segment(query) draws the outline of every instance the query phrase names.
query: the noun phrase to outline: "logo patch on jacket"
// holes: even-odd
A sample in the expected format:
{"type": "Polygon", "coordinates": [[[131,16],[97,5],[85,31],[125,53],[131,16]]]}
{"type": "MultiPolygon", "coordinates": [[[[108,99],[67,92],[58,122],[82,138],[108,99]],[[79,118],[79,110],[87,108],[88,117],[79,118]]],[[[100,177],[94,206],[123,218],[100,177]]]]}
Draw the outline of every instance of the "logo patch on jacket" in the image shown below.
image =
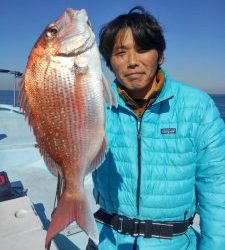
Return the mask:
{"type": "Polygon", "coordinates": [[[161,134],[176,134],[176,128],[162,128],[161,130],[161,134]]]}

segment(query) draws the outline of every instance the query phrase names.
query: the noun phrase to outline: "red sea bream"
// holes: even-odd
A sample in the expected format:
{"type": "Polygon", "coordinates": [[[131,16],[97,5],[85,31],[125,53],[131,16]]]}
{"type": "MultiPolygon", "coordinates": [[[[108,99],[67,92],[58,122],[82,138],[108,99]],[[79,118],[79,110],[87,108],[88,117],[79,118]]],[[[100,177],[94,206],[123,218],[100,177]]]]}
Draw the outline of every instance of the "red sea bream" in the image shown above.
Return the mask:
{"type": "Polygon", "coordinates": [[[41,153],[50,171],[56,176],[60,174],[64,180],[64,188],[48,229],[45,246],[47,246],[51,239],[70,223],[75,220],[91,239],[98,243],[98,233],[95,221],[84,192],[84,177],[98,166],[104,159],[106,144],[104,128],[104,105],[105,99],[110,106],[116,104],[111,88],[103,77],[98,49],[96,43],[94,34],[92,30],[85,10],[74,10],[69,8],[54,22],[45,29],[33,48],[29,56],[25,73],[19,87],[20,95],[20,104],[34,132],[41,153]]]}

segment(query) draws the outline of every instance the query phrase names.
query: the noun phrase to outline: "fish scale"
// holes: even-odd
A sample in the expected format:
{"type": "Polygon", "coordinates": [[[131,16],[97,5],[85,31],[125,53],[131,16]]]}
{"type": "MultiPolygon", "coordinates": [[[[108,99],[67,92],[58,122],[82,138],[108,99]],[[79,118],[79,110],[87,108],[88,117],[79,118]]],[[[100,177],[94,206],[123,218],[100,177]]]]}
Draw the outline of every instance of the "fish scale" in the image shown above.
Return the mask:
{"type": "Polygon", "coordinates": [[[48,25],[33,47],[29,56],[24,76],[19,85],[20,99],[20,106],[25,112],[26,117],[33,130],[42,155],[50,172],[55,175],[61,175],[64,181],[62,193],[49,225],[45,244],[46,248],[53,237],[74,220],[80,226],[94,242],[98,243],[98,232],[94,218],[84,192],[84,177],[99,166],[104,159],[105,153],[107,147],[104,129],[105,120],[104,113],[104,101],[110,106],[117,106],[113,92],[102,74],[100,59],[98,50],[92,30],[88,23],[88,18],[85,10],[79,10],[67,9],[56,21],[48,25]]]}

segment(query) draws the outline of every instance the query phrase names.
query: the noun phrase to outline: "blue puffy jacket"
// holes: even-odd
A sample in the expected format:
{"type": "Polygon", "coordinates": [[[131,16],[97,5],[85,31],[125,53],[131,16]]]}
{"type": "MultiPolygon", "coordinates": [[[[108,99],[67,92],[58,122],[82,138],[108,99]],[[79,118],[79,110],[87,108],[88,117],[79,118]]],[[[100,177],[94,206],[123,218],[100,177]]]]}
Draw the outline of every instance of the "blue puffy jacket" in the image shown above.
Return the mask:
{"type": "MultiPolygon", "coordinates": [[[[184,235],[174,237],[170,240],[164,239],[137,237],[137,243],[138,249],[169,250],[225,250],[225,126],[213,101],[207,94],[199,90],[172,80],[167,74],[164,86],[155,102],[145,111],[140,120],[117,93],[115,82],[114,88],[118,103],[118,108],[106,109],[106,131],[108,142],[108,151],[104,163],[93,173],[94,189],[94,196],[100,207],[110,213],[116,213],[132,218],[165,221],[180,221],[191,217],[195,213],[198,202],[201,221],[201,235],[198,240],[197,234],[191,226],[184,235]]],[[[129,235],[123,235],[102,224],[98,223],[100,235],[99,250],[132,250],[135,238],[129,235]]]]}

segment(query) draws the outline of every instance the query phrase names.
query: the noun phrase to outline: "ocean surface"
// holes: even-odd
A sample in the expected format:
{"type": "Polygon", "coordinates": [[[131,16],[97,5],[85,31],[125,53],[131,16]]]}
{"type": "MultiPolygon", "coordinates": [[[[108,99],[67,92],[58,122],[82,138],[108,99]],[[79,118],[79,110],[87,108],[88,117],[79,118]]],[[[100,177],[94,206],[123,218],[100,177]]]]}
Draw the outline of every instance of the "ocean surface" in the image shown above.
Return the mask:
{"type": "MultiPolygon", "coordinates": [[[[221,116],[224,120],[225,122],[225,94],[211,94],[210,96],[212,97],[219,110],[221,114],[221,116]]],[[[14,102],[14,96],[13,91],[4,90],[0,90],[0,104],[13,104],[14,102]]],[[[18,105],[18,90],[16,93],[16,99],[15,101],[17,107],[18,105]]]]}

